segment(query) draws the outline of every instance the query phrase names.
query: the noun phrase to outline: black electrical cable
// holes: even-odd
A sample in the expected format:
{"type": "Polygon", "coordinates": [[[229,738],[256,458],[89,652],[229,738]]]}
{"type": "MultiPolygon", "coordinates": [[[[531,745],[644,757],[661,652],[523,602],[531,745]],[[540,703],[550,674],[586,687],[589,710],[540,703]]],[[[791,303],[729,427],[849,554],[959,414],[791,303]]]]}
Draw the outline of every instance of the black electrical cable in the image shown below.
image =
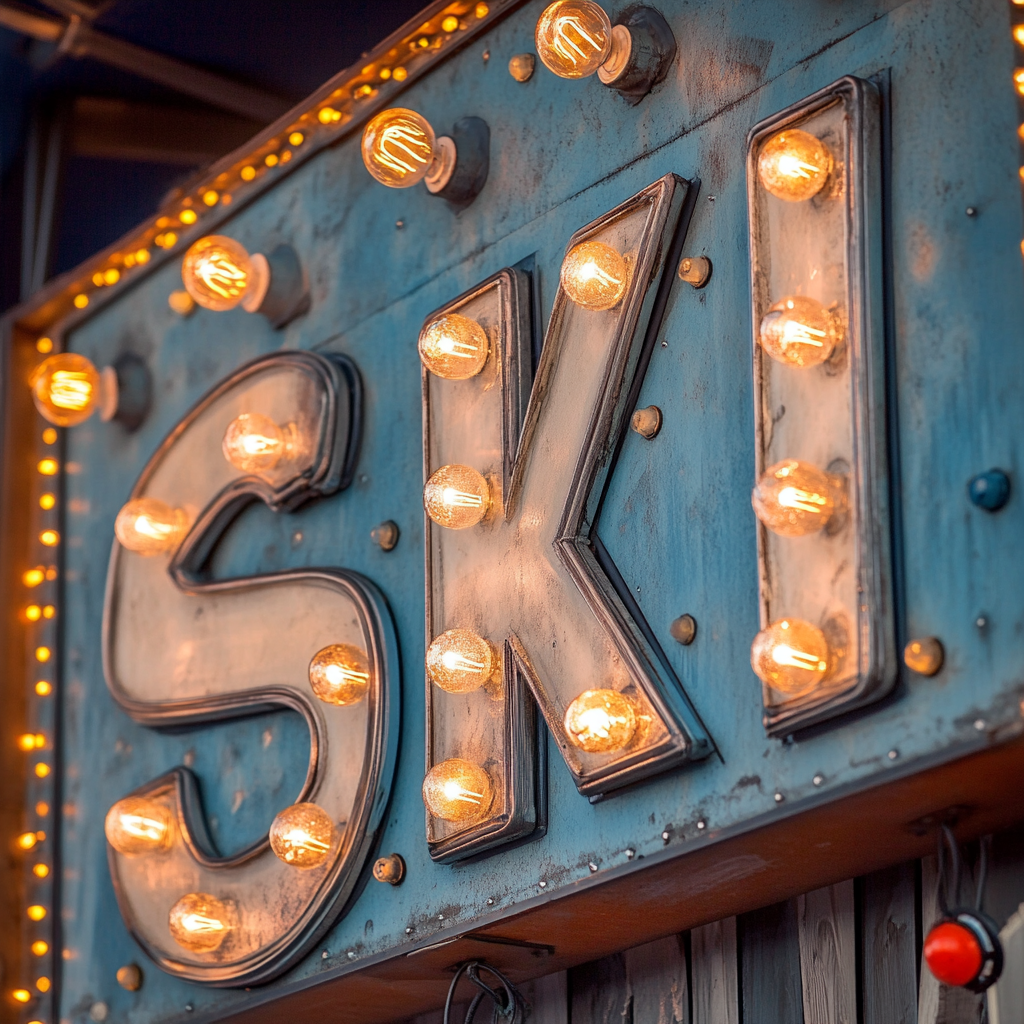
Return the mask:
{"type": "Polygon", "coordinates": [[[492,1000],[492,1024],[521,1024],[525,1017],[526,1003],[516,986],[500,971],[480,961],[467,961],[457,969],[450,985],[444,1009],[443,1024],[453,1024],[451,1017],[452,1004],[458,984],[463,975],[480,990],[473,996],[465,1015],[463,1024],[471,1024],[482,1000],[486,997],[492,1000]],[[480,971],[485,971],[498,980],[498,986],[493,987],[480,978],[480,971]]]}

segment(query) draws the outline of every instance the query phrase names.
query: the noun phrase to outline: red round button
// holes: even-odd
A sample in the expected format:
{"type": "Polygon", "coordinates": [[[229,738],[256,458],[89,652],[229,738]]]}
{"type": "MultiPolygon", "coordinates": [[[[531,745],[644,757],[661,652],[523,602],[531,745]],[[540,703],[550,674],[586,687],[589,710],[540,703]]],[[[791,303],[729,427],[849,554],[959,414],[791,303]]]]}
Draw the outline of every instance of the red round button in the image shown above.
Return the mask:
{"type": "Polygon", "coordinates": [[[930,931],[924,943],[924,957],[931,972],[942,983],[955,986],[963,986],[975,979],[982,966],[983,954],[978,938],[964,925],[951,921],[939,923],[930,931]]]}

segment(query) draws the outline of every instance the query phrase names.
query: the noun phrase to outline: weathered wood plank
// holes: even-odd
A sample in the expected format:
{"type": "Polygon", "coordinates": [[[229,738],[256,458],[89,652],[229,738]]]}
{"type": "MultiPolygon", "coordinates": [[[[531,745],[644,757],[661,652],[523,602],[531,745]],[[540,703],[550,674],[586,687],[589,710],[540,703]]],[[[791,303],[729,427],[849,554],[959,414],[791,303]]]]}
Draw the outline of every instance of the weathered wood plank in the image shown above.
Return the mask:
{"type": "Polygon", "coordinates": [[[686,953],[683,935],[669,937],[628,950],[624,954],[628,983],[632,999],[632,1016],[635,1024],[690,1024],[686,953]]]}
{"type": "Polygon", "coordinates": [[[812,1024],[857,1024],[857,989],[854,906],[854,889],[852,879],[799,896],[797,902],[798,927],[803,1009],[804,1019],[812,1024]]]}
{"type": "Polygon", "coordinates": [[[568,983],[567,973],[563,971],[535,979],[522,985],[520,989],[530,1008],[530,1024],[568,1024],[569,1016],[568,983]]]}
{"type": "Polygon", "coordinates": [[[628,985],[624,954],[619,953],[571,969],[568,973],[570,1019],[578,1024],[632,1024],[632,1000],[628,985]]]}
{"type": "Polygon", "coordinates": [[[739,917],[737,921],[737,935],[740,952],[743,1024],[804,1024],[800,968],[799,935],[796,900],[788,900],[739,917]]]}
{"type": "Polygon", "coordinates": [[[863,881],[863,1024],[914,1024],[917,1018],[916,914],[916,864],[911,862],[870,874],[863,881]]]}
{"type": "Polygon", "coordinates": [[[732,917],[692,930],[691,935],[691,954],[693,997],[693,1024],[739,1024],[739,996],[737,970],[736,918],[732,917]]]}
{"type": "Polygon", "coordinates": [[[1000,978],[987,994],[988,1024],[1024,1024],[1024,903],[1014,912],[999,933],[1004,952],[1004,969],[1000,978]]]}

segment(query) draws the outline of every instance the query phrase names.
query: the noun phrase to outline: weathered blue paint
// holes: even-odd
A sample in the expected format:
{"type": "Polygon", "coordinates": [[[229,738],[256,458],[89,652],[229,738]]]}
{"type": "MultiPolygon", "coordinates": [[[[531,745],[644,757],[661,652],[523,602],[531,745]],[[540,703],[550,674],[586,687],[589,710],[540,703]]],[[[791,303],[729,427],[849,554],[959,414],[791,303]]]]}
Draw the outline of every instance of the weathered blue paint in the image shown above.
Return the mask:
{"type": "Polygon", "coordinates": [[[1021,473],[1024,298],[1012,49],[1005,0],[826,3],[821,0],[666,0],[660,5],[675,33],[680,55],[667,80],[635,108],[596,81],[560,81],[541,68],[523,85],[506,73],[508,57],[529,50],[542,1],[534,0],[429,75],[402,98],[442,131],[464,115],[481,116],[491,127],[490,177],[476,202],[458,214],[422,189],[387,191],[365,173],[354,137],[323,153],[232,219],[224,229],[255,252],[292,244],[310,275],[312,309],[280,331],[242,311],[177,318],[165,300],[180,283],[177,264],[164,265],[74,332],[69,345],[102,364],[127,347],[147,358],[154,377],[153,411],[137,434],[92,421],[68,434],[65,759],[63,1003],[59,1017],[82,1022],[94,999],[108,1002],[112,1021],[155,1022],[243,1005],[246,993],[203,990],[147,969],[143,990],[133,995],[116,987],[115,969],[139,956],[117,913],[106,867],[102,814],[115,798],[193,756],[215,832],[225,850],[241,848],[299,788],[308,751],[302,727],[287,714],[167,736],[137,726],[115,707],[102,681],[99,638],[102,593],[115,513],[158,442],[204,390],[248,359],[284,346],[346,352],[360,364],[368,406],[361,461],[351,489],[291,515],[253,506],[238,520],[216,556],[216,572],[229,575],[311,565],[340,565],[366,574],[384,591],[394,612],[404,662],[402,744],[383,852],[401,852],[409,873],[398,889],[370,882],[349,914],[286,982],[356,967],[362,957],[443,935],[536,898],[600,879],[601,871],[626,865],[625,848],[652,857],[685,853],[685,846],[934,758],[970,750],[1019,727],[1024,647],[1024,506],[1013,501],[993,517],[964,501],[963,484],[987,465],[1021,473]],[[535,255],[542,316],[549,312],[564,244],[573,231],[669,171],[703,182],[686,249],[712,258],[716,274],[704,291],[677,284],[638,404],[660,406],[665,424],[654,442],[630,433],[608,497],[601,533],[722,754],[595,805],[580,797],[553,747],[549,749],[550,828],[537,842],[465,865],[432,864],[423,837],[423,584],[419,368],[414,345],[423,316],[500,268],[535,255]],[[947,665],[935,679],[903,674],[895,699],[792,745],[764,738],[759,686],[748,665],[749,641],[758,628],[755,529],[749,502],[753,453],[744,142],[749,126],[845,74],[889,76],[892,118],[889,365],[902,620],[897,637],[940,636],[947,665]],[[398,548],[387,554],[369,540],[370,529],[389,517],[402,528],[398,548]],[[672,643],[668,625],[686,611],[700,624],[694,644],[672,643]]]}

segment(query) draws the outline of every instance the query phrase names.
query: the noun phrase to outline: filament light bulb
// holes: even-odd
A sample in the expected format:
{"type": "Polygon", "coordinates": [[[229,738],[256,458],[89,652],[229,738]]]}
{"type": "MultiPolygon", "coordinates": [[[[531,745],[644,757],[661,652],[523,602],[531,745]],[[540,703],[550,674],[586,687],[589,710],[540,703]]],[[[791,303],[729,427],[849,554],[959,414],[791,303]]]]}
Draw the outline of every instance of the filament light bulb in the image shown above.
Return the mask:
{"type": "Polygon", "coordinates": [[[127,856],[132,856],[156,852],[168,848],[173,837],[171,814],[167,807],[151,799],[140,796],[128,796],[114,804],[107,813],[104,826],[107,840],[114,849],[127,856]]]}
{"type": "Polygon", "coordinates": [[[315,695],[324,702],[342,706],[348,706],[359,702],[365,697],[369,688],[371,673],[369,660],[365,651],[351,644],[334,644],[320,650],[311,660],[308,671],[310,683],[315,695]]]}
{"type": "Polygon", "coordinates": [[[775,690],[791,696],[797,696],[809,692],[821,683],[829,673],[833,656],[823,631],[808,622],[796,619],[782,619],[773,623],[756,635],[751,648],[751,664],[754,671],[762,681],[775,690]]]}
{"type": "Polygon", "coordinates": [[[478,525],[487,513],[490,503],[490,489],[484,477],[472,467],[456,464],[442,466],[429,479],[424,488],[424,506],[431,520],[441,526],[452,529],[463,529],[478,525]]]}
{"type": "Polygon", "coordinates": [[[18,836],[16,843],[19,849],[26,851],[33,849],[36,846],[38,839],[35,832],[26,832],[18,836]]]}
{"type": "Polygon", "coordinates": [[[294,424],[289,424],[283,428],[261,413],[244,413],[235,418],[226,429],[222,442],[222,450],[225,458],[240,471],[248,473],[257,473],[271,470],[283,460],[297,454],[298,433],[294,424]]]}
{"type": "Polygon", "coordinates": [[[578,748],[589,753],[605,753],[621,750],[630,742],[637,728],[637,716],[633,701],[623,694],[612,689],[586,690],[572,701],[565,712],[564,723],[566,732],[571,742],[578,748]]]}
{"type": "Polygon", "coordinates": [[[378,182],[393,188],[407,188],[415,185],[426,178],[436,157],[437,141],[432,127],[423,116],[410,109],[397,107],[382,111],[369,121],[363,132],[361,150],[364,163],[370,173],[378,182]]]}
{"type": "MultiPolygon", "coordinates": [[[[89,359],[79,354],[66,352],[49,357],[36,367],[29,379],[34,403],[41,415],[56,426],[66,427],[78,425],[88,419],[96,409],[107,405],[111,383],[109,378],[113,371],[100,372],[89,359]]],[[[116,397],[116,376],[114,386],[116,397]]]]}
{"type": "Polygon", "coordinates": [[[815,196],[824,186],[831,172],[833,164],[832,154],[826,145],[813,135],[800,129],[787,129],[774,136],[764,145],[758,158],[758,175],[764,188],[779,199],[789,202],[802,202],[815,196]]]}
{"type": "Polygon", "coordinates": [[[790,296],[772,305],[760,324],[759,340],[762,348],[770,357],[783,364],[800,368],[816,366],[828,360],[842,338],[842,329],[839,317],[816,300],[805,296],[790,296]]]}
{"type": "Polygon", "coordinates": [[[421,334],[418,345],[421,361],[428,371],[441,378],[455,380],[467,379],[479,373],[487,362],[489,344],[487,334],[477,321],[457,314],[445,314],[430,323],[421,334]]]}
{"type": "Polygon", "coordinates": [[[189,893],[179,899],[169,911],[169,928],[172,938],[187,951],[200,953],[213,952],[222,945],[235,924],[235,915],[233,905],[207,893],[189,893]]]}
{"type": "Polygon", "coordinates": [[[560,278],[562,286],[575,304],[588,310],[599,311],[610,309],[622,299],[629,282],[629,266],[625,258],[614,248],[601,242],[587,241],[574,246],[566,256],[562,264],[560,278]]]}
{"type": "Polygon", "coordinates": [[[422,788],[422,797],[429,812],[435,817],[452,822],[469,822],[483,817],[491,805],[494,789],[490,776],[481,766],[456,757],[437,763],[426,775],[422,788]]]}
{"type": "Polygon", "coordinates": [[[490,642],[472,631],[454,628],[443,633],[431,642],[426,653],[426,670],[431,681],[444,691],[452,693],[463,693],[475,691],[488,682],[499,668],[498,653],[490,642]]]}
{"type": "Polygon", "coordinates": [[[248,310],[252,311],[259,306],[269,284],[269,274],[265,258],[251,257],[241,244],[227,236],[211,235],[197,240],[186,252],[182,266],[182,279],[187,292],[197,304],[213,311],[227,311],[241,304],[248,310]]]}
{"type": "Polygon", "coordinates": [[[131,551],[147,556],[175,550],[188,530],[188,517],[183,509],[173,508],[165,502],[151,498],[137,498],[129,501],[121,508],[115,520],[115,535],[122,546],[131,551]]]}
{"type": "Polygon", "coordinates": [[[301,869],[311,869],[323,863],[330,852],[334,834],[334,824],[330,816],[316,804],[307,802],[290,806],[277,815],[272,824],[269,836],[272,850],[279,859],[292,866],[301,869]]]}
{"type": "Polygon", "coordinates": [[[585,0],[558,0],[543,11],[536,26],[535,39],[538,55],[546,67],[560,77],[571,79],[583,78],[594,74],[609,57],[612,47],[612,25],[606,12],[596,3],[585,0]]]}
{"type": "Polygon", "coordinates": [[[822,530],[835,512],[841,492],[836,480],[810,463],[789,459],[769,467],[758,481],[752,493],[752,505],[759,520],[776,534],[789,537],[804,536],[822,530]]]}

